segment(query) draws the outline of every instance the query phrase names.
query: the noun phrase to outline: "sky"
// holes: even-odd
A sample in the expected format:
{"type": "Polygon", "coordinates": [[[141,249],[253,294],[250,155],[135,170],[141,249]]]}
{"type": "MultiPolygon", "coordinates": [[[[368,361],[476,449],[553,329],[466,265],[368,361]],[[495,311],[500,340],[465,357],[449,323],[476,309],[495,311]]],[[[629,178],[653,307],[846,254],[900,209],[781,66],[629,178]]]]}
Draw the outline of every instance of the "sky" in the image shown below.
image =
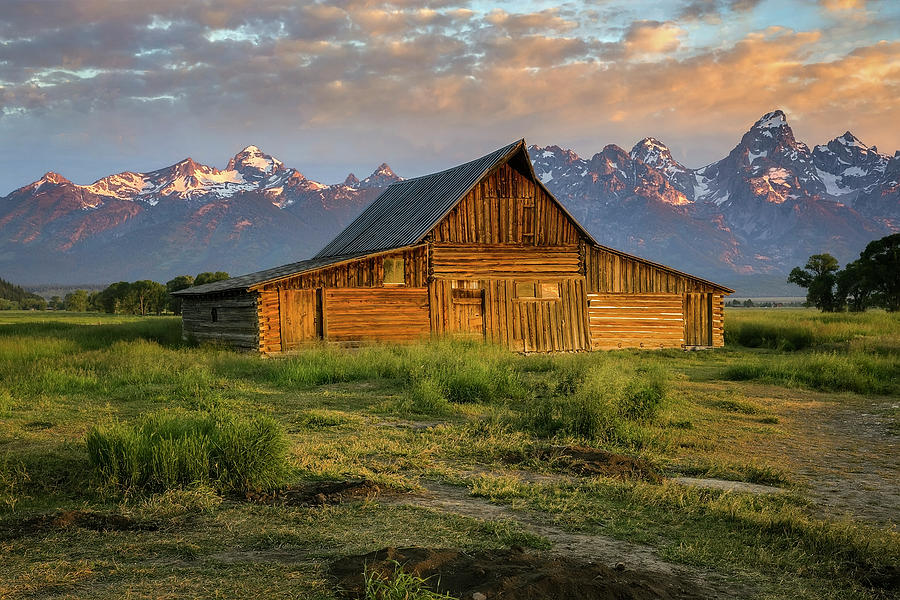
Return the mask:
{"type": "Polygon", "coordinates": [[[242,148],[252,143],[319,182],[335,183],[352,171],[362,178],[386,160],[400,176],[415,176],[461,163],[522,137],[537,145],[558,145],[588,157],[612,142],[628,149],[642,137],[653,136],[669,145],[676,159],[693,168],[724,157],[757,118],[776,107],[784,110],[797,138],[813,146],[850,131],[888,155],[900,148],[900,2],[893,0],[596,0],[574,3],[522,0],[510,2],[336,0],[319,2],[216,0],[2,0],[0,11],[0,196],[53,170],[82,185],[119,170],[150,171],[188,157],[221,168],[242,148]]]}

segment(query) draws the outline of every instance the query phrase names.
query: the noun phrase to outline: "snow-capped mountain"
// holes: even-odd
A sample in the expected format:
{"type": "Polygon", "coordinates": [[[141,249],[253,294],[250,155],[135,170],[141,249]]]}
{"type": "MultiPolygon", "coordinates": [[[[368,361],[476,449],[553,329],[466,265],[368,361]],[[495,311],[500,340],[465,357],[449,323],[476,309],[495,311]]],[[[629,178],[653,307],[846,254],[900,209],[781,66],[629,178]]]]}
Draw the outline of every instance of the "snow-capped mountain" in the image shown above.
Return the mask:
{"type": "Polygon", "coordinates": [[[385,186],[400,179],[385,163],[361,181],[351,174],[342,184],[328,185],[310,179],[254,146],[248,146],[231,158],[223,171],[187,158],[171,166],[146,173],[127,172],[110,175],[88,185],[77,185],[53,171],[0,199],[0,265],[5,275],[20,281],[105,281],[111,278],[168,278],[171,274],[209,269],[249,272],[270,265],[299,260],[315,252],[364,208],[385,186]]]}
{"type": "Polygon", "coordinates": [[[611,144],[588,160],[557,146],[529,148],[538,176],[601,241],[647,257],[720,278],[733,278],[735,274],[784,273],[814,253],[830,252],[843,261],[853,259],[868,241],[900,229],[900,152],[891,158],[864,144],[849,132],[811,151],[805,143],[796,140],[783,112],[777,109],[758,119],[725,158],[695,170],[678,163],[667,146],[653,137],[639,141],[629,153],[611,144]]]}
{"type": "MultiPolygon", "coordinates": [[[[768,275],[780,282],[792,267],[803,264],[812,253],[831,252],[842,262],[854,259],[867,242],[900,229],[900,151],[891,157],[867,146],[849,132],[812,149],[795,138],[784,113],[776,110],[756,120],[725,158],[694,170],[680,163],[662,141],[647,136],[628,151],[611,144],[587,159],[559,146],[529,147],[537,176],[602,243],[737,287],[747,275],[768,275]]],[[[310,257],[391,183],[401,179],[384,163],[362,181],[351,173],[342,183],[328,185],[314,181],[253,145],[245,147],[221,170],[187,159],[157,171],[119,173],[82,186],[52,172],[0,199],[0,270],[5,278],[24,283],[106,282],[116,279],[152,278],[164,281],[176,275],[212,269],[243,273],[310,257]]]]}

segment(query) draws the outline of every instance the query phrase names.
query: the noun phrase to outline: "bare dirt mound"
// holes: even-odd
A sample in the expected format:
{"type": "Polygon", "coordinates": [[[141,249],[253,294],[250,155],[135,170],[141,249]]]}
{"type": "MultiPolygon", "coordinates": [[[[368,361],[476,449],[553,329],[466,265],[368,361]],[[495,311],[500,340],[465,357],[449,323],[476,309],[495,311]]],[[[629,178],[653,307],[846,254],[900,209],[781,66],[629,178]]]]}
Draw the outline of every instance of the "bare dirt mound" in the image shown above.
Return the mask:
{"type": "MultiPolygon", "coordinates": [[[[535,457],[541,460],[552,464],[560,469],[577,475],[589,477],[593,476],[612,477],[623,479],[640,479],[652,482],[659,482],[663,479],[648,461],[627,455],[610,452],[601,449],[582,446],[554,446],[536,452],[535,457]]],[[[529,456],[511,456],[507,461],[515,463],[524,462],[529,456]]]]}
{"type": "Polygon", "coordinates": [[[377,496],[396,495],[395,491],[385,489],[368,480],[351,480],[347,481],[319,481],[300,483],[271,492],[247,494],[246,500],[263,504],[293,506],[317,506],[341,503],[356,500],[373,498],[377,496]]]}
{"type": "Polygon", "coordinates": [[[9,540],[28,536],[44,534],[53,531],[74,528],[79,528],[102,532],[113,531],[156,531],[159,527],[155,523],[137,521],[121,515],[75,510],[41,515],[13,521],[0,522],[0,540],[9,540]]]}
{"type": "Polygon", "coordinates": [[[391,577],[399,563],[403,571],[426,579],[429,589],[463,599],[535,600],[564,598],[568,600],[691,600],[705,598],[691,581],[672,575],[623,568],[620,564],[614,569],[600,564],[525,552],[519,549],[465,553],[460,550],[413,548],[386,548],[365,555],[346,557],[330,565],[330,572],[345,598],[364,598],[364,572],[377,574],[382,577],[391,577]]]}

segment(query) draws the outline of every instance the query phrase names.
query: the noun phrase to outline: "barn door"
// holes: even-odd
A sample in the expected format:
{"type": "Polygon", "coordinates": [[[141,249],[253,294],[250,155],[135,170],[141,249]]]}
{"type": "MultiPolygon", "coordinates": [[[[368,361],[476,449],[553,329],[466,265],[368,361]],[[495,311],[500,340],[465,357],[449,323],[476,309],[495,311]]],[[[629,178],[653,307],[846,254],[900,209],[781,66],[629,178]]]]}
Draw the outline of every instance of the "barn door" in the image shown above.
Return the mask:
{"type": "Polygon", "coordinates": [[[562,330],[564,320],[560,302],[552,300],[528,300],[519,303],[519,312],[523,337],[523,351],[528,352],[554,352],[568,350],[562,330]]]}
{"type": "Polygon", "coordinates": [[[452,330],[462,336],[483,339],[484,335],[484,291],[480,289],[470,289],[452,288],[451,292],[452,318],[452,330]]]}
{"type": "Polygon", "coordinates": [[[298,348],[303,343],[319,339],[317,314],[316,289],[302,289],[300,290],[280,290],[279,295],[282,351],[298,348]]]}
{"type": "Polygon", "coordinates": [[[684,310],[685,346],[712,346],[712,294],[706,293],[687,293],[684,297],[684,310]]]}

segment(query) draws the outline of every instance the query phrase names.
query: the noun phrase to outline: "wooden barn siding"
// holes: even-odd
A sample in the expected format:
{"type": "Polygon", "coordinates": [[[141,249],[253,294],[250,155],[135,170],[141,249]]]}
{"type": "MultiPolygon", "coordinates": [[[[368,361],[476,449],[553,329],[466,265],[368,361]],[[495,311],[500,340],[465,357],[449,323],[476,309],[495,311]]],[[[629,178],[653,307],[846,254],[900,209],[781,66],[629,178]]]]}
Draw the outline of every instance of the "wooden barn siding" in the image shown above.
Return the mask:
{"type": "Polygon", "coordinates": [[[542,188],[506,163],[488,175],[471,190],[460,202],[432,231],[434,241],[467,244],[517,244],[533,246],[549,246],[576,245],[579,240],[579,232],[573,223],[542,188]]]}
{"type": "Polygon", "coordinates": [[[715,293],[712,297],[713,311],[713,328],[712,335],[713,347],[724,347],[724,295],[715,293]]]}
{"type": "Polygon", "coordinates": [[[588,244],[585,250],[585,273],[589,293],[666,293],[713,292],[714,288],[699,281],[677,274],[629,257],[620,255],[588,244]]]}
{"type": "Polygon", "coordinates": [[[324,290],[325,336],[328,341],[363,341],[367,340],[390,341],[410,341],[429,336],[430,332],[428,289],[424,287],[412,288],[400,287],[386,288],[345,288],[324,290]]]}
{"type": "MultiPolygon", "coordinates": [[[[590,294],[680,294],[684,321],[682,344],[689,346],[707,346],[720,347],[724,345],[723,329],[724,319],[724,296],[721,291],[703,282],[591,245],[587,245],[584,252],[586,280],[590,294]]],[[[598,339],[594,335],[592,345],[596,348],[609,347],[609,340],[598,339]]],[[[644,313],[652,318],[653,310],[647,307],[644,313]]],[[[671,340],[660,339],[659,343],[668,344],[671,340]]]]}
{"type": "Polygon", "coordinates": [[[184,297],[182,318],[183,326],[183,334],[186,339],[193,339],[199,342],[208,342],[221,343],[247,350],[256,350],[258,346],[257,317],[257,298],[255,293],[239,293],[213,297],[203,297],[197,298],[189,296],[184,297]],[[217,309],[217,322],[212,322],[212,309],[217,309]]]}
{"type": "Polygon", "coordinates": [[[591,350],[604,350],[620,348],[680,348],[684,343],[685,332],[682,294],[588,294],[591,342],[591,350]]]}
{"type": "Polygon", "coordinates": [[[412,287],[424,287],[426,280],[426,246],[421,246],[416,248],[386,253],[372,257],[365,257],[338,265],[296,275],[260,286],[260,291],[269,291],[281,289],[298,289],[324,287],[329,288],[340,288],[383,287],[383,262],[385,258],[397,258],[401,257],[405,259],[405,285],[412,287]]]}
{"type": "Polygon", "coordinates": [[[506,245],[439,244],[435,243],[432,248],[430,268],[433,276],[441,278],[478,280],[485,279],[506,279],[519,277],[552,279],[573,277],[579,275],[581,259],[578,245],[536,247],[518,245],[514,246],[506,245]]]}
{"type": "Polygon", "coordinates": [[[408,249],[360,259],[269,283],[260,287],[260,304],[258,316],[259,328],[259,351],[267,353],[278,352],[289,349],[282,346],[281,333],[280,290],[322,288],[383,288],[383,262],[385,258],[396,258],[401,257],[405,259],[405,286],[414,287],[425,287],[427,274],[426,246],[408,249]]]}
{"type": "Polygon", "coordinates": [[[454,307],[454,288],[483,289],[483,310],[484,336],[486,340],[519,351],[538,352],[583,350],[589,348],[589,337],[584,280],[580,277],[567,279],[541,280],[535,283],[559,284],[559,299],[527,298],[516,298],[516,281],[534,281],[533,275],[514,279],[488,279],[473,281],[461,281],[446,279],[434,279],[429,287],[432,332],[439,335],[470,335],[471,331],[461,325],[454,307]]]}
{"type": "Polygon", "coordinates": [[[280,313],[280,299],[278,290],[259,291],[258,309],[259,337],[259,351],[266,353],[282,352],[280,313]]]}

